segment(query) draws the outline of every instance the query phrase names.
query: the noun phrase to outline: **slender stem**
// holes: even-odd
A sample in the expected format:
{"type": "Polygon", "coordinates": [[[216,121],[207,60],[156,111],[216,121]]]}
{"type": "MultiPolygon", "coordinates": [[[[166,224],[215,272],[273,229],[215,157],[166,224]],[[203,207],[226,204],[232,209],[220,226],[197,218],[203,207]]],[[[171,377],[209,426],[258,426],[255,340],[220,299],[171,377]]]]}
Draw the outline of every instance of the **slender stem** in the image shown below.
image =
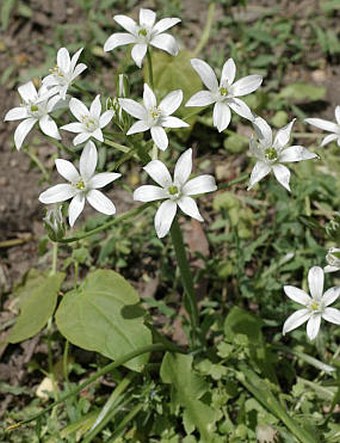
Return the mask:
{"type": "Polygon", "coordinates": [[[69,381],[68,364],[69,344],[69,342],[66,338],[65,343],[63,355],[63,375],[67,386],[69,385],[69,381]]]}
{"type": "Polygon", "coordinates": [[[114,433],[113,438],[110,439],[110,443],[113,443],[118,438],[125,427],[140,411],[143,407],[144,405],[141,403],[139,403],[125,416],[116,429],[114,433]]]}
{"type": "Polygon", "coordinates": [[[57,400],[40,412],[27,419],[10,426],[5,431],[10,431],[18,428],[25,424],[29,423],[36,420],[44,415],[52,409],[57,405],[64,402],[64,401],[73,396],[76,395],[99,378],[104,375],[118,367],[139,356],[146,353],[168,351],[166,350],[174,351],[163,344],[158,343],[143,347],[129,353],[128,354],[105,366],[96,372],[84,382],[72,390],[61,396],[57,400]]]}
{"type": "Polygon", "coordinates": [[[56,242],[52,242],[52,258],[51,275],[52,275],[56,274],[57,270],[57,266],[58,250],[58,243],[56,242]]]}
{"type": "Polygon", "coordinates": [[[212,2],[209,6],[206,20],[206,24],[201,36],[201,37],[196,47],[193,52],[194,57],[198,55],[202,50],[207,43],[209,39],[212,26],[215,12],[215,2],[212,2]]]}
{"type": "Polygon", "coordinates": [[[107,138],[104,139],[104,144],[109,145],[107,146],[113,147],[120,151],[125,153],[129,153],[131,149],[132,148],[130,148],[126,146],[115,142],[107,138]]]}
{"type": "Polygon", "coordinates": [[[44,179],[49,182],[50,176],[48,172],[41,161],[40,161],[38,157],[28,149],[25,151],[34,164],[37,166],[43,175],[44,179]]]}
{"type": "Polygon", "coordinates": [[[149,80],[150,86],[153,91],[154,88],[154,83],[153,72],[152,59],[150,49],[148,48],[147,52],[147,56],[148,70],[149,80]]]}
{"type": "Polygon", "coordinates": [[[33,240],[33,236],[30,234],[23,238],[19,238],[1,241],[0,244],[0,248],[8,248],[13,247],[24,244],[33,240]]]}
{"type": "Polygon", "coordinates": [[[248,179],[249,179],[249,174],[245,174],[232,180],[228,182],[224,183],[218,185],[218,189],[220,190],[224,189],[229,188],[229,187],[234,185],[245,181],[248,179]]]}
{"type": "Polygon", "coordinates": [[[184,303],[189,315],[191,324],[191,337],[194,348],[196,344],[199,326],[199,315],[196,297],[192,275],[187,257],[182,234],[182,233],[176,217],[171,228],[171,235],[181,276],[183,286],[185,294],[184,297],[184,303]]]}

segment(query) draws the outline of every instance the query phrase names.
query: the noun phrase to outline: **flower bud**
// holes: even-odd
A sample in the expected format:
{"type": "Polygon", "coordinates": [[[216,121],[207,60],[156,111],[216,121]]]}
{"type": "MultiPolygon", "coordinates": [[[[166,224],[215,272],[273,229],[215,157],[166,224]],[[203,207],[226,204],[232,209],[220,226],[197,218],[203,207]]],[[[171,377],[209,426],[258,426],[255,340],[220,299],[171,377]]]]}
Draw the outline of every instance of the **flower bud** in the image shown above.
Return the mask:
{"type": "Polygon", "coordinates": [[[45,228],[50,239],[55,242],[60,241],[64,237],[65,231],[65,226],[62,213],[62,205],[57,205],[47,209],[46,215],[43,220],[45,228]]]}
{"type": "Polygon", "coordinates": [[[128,96],[129,94],[130,87],[129,83],[128,78],[125,74],[120,74],[118,75],[117,86],[117,94],[119,98],[124,98],[128,96]]]}
{"type": "Polygon", "coordinates": [[[328,264],[324,269],[325,272],[335,272],[339,270],[340,270],[340,248],[333,247],[328,250],[328,252],[326,256],[326,260],[328,264]]]}

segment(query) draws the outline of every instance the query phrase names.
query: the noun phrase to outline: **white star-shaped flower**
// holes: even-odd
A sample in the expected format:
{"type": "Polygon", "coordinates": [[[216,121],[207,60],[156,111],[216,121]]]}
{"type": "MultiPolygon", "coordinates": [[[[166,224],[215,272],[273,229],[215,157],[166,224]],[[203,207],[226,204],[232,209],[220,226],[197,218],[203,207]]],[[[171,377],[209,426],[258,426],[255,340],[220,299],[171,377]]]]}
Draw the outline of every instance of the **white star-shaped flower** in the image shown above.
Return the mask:
{"type": "Polygon", "coordinates": [[[258,89],[263,80],[262,75],[249,75],[234,82],[236,73],[236,67],[232,58],[229,58],[223,66],[220,83],[219,84],[215,73],[211,67],[204,61],[199,59],[192,59],[191,64],[198,74],[208,90],[203,90],[198,92],[191,97],[185,106],[192,107],[198,107],[210,105],[215,103],[213,111],[213,123],[220,133],[227,128],[231,119],[231,109],[244,118],[251,120],[253,119],[253,115],[250,109],[239,97],[247,95],[258,89]]]}
{"type": "Polygon", "coordinates": [[[177,55],[179,49],[176,41],[172,35],[163,32],[182,21],[178,18],[165,18],[156,23],[156,14],[152,10],[141,8],[139,14],[139,24],[129,17],[124,15],[115,15],[113,19],[128,32],[126,33],[114,33],[108,38],[104,45],[104,51],[108,52],[120,46],[129,44],[133,44],[131,55],[137,66],[141,68],[142,62],[146,54],[149,45],[163,50],[174,56],[177,55]]]}
{"type": "Polygon", "coordinates": [[[270,127],[266,121],[260,117],[256,117],[253,124],[259,139],[257,142],[253,137],[250,141],[250,154],[258,160],[253,169],[251,175],[248,190],[252,188],[257,183],[271,172],[273,172],[275,177],[281,185],[290,191],[289,180],[290,182],[290,170],[282,164],[317,158],[317,155],[311,152],[307,149],[299,145],[287,146],[289,142],[292,128],[294,120],[284,127],[277,131],[275,138],[270,127]]]}
{"type": "Polygon", "coordinates": [[[114,110],[108,110],[101,114],[102,110],[102,106],[100,100],[100,95],[97,95],[89,109],[79,100],[75,98],[71,98],[69,105],[70,110],[79,122],[67,124],[60,128],[78,134],[73,140],[73,144],[77,145],[87,141],[91,136],[102,143],[104,140],[102,129],[109,124],[114,114],[114,110]]]}
{"type": "Polygon", "coordinates": [[[328,306],[336,301],[340,294],[340,287],[333,287],[329,289],[323,294],[324,282],[324,271],[319,266],[314,266],[309,270],[308,277],[308,283],[311,296],[300,289],[293,286],[284,286],[284,291],[287,296],[294,301],[304,306],[304,308],[299,310],[288,317],[283,326],[283,335],[297,328],[307,321],[307,334],[310,340],[315,339],[318,334],[320,328],[321,320],[322,319],[335,324],[340,324],[340,310],[328,306]]]}
{"type": "Polygon", "coordinates": [[[85,146],[80,157],[79,172],[71,162],[63,159],[56,159],[55,163],[59,174],[71,183],[68,184],[60,184],[53,186],[40,194],[39,199],[43,204],[51,204],[63,202],[72,199],[68,208],[69,223],[72,227],[84,208],[85,204],[85,200],[95,209],[100,212],[107,215],[113,215],[116,211],[115,205],[98,189],[102,188],[120,177],[119,173],[106,172],[95,174],[98,158],[97,150],[93,142],[89,141],[85,146]]]}
{"type": "Polygon", "coordinates": [[[188,127],[189,125],[179,118],[171,116],[179,107],[183,99],[183,92],[179,90],[172,91],[163,98],[158,106],[155,95],[148,85],[144,84],[143,105],[131,99],[120,98],[119,102],[122,108],[128,113],[139,120],[131,126],[127,133],[129,135],[150,130],[152,139],[159,149],[164,151],[168,146],[168,138],[164,128],[175,128],[188,127]]]}
{"type": "Polygon", "coordinates": [[[148,185],[144,185],[136,189],[133,196],[134,200],[145,202],[149,202],[159,200],[165,200],[158,209],[154,220],[156,232],[159,238],[164,237],[169,231],[177,211],[177,205],[186,214],[199,221],[203,221],[202,217],[195,201],[191,196],[214,191],[217,189],[214,177],[210,175],[202,175],[189,180],[192,169],[192,149],[187,149],[179,158],[175,167],[173,180],[165,164],[157,159],[150,162],[143,168],[154,181],[161,186],[148,185]]]}
{"type": "Polygon", "coordinates": [[[326,260],[328,264],[328,265],[324,267],[324,272],[327,273],[333,272],[340,271],[340,248],[333,247],[328,250],[326,257],[326,260]]]}
{"type": "Polygon", "coordinates": [[[14,135],[15,146],[19,151],[26,137],[36,123],[39,122],[39,127],[44,134],[56,139],[61,139],[58,128],[54,120],[50,117],[49,113],[52,112],[60,98],[61,97],[51,97],[52,93],[43,86],[37,91],[32,81],[31,80],[18,88],[18,90],[23,102],[20,107],[16,107],[7,112],[4,119],[6,121],[24,120],[17,126],[14,135]]]}
{"type": "Polygon", "coordinates": [[[328,135],[322,140],[321,146],[325,146],[331,142],[336,140],[339,147],[340,147],[340,104],[335,109],[335,115],[336,123],[326,120],[318,118],[308,118],[304,121],[318,128],[327,131],[332,133],[328,135]]]}
{"type": "Polygon", "coordinates": [[[83,48],[79,49],[70,59],[70,54],[66,48],[59,48],[57,55],[57,65],[51,70],[51,74],[45,77],[42,81],[43,84],[55,94],[59,94],[62,99],[65,100],[67,91],[69,87],[74,81],[87,67],[84,63],[77,64],[79,58],[83,48]]]}

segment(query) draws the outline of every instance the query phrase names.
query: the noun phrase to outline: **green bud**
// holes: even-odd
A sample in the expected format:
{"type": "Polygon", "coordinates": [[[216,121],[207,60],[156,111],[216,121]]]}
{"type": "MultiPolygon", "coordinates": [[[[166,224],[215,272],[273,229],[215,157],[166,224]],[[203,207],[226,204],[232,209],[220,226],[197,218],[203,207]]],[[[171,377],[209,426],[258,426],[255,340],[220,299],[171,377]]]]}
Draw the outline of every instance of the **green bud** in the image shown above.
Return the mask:
{"type": "Polygon", "coordinates": [[[62,205],[58,205],[51,208],[47,209],[46,215],[43,220],[45,228],[50,239],[55,242],[60,241],[64,237],[65,233],[65,226],[62,213],[62,205]]]}

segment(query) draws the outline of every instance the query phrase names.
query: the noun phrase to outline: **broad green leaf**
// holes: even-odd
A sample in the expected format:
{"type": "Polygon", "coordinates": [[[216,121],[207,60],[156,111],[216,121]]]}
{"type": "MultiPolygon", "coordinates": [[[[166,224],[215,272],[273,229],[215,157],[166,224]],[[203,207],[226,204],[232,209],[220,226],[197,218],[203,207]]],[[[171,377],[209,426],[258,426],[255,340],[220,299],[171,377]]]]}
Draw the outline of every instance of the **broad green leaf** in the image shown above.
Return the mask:
{"type": "Polygon", "coordinates": [[[201,441],[209,441],[215,428],[215,424],[218,418],[218,412],[199,399],[208,391],[208,386],[202,377],[195,373],[192,367],[193,357],[188,355],[174,354],[167,353],[164,357],[162,363],[160,373],[163,382],[173,385],[175,396],[175,400],[184,408],[183,421],[186,431],[189,435],[196,427],[201,435],[201,441]]]}
{"type": "Polygon", "coordinates": [[[282,89],[279,95],[282,98],[288,99],[294,103],[306,101],[315,101],[320,100],[325,98],[327,92],[325,87],[306,83],[295,83],[287,86],[282,89]]]}
{"type": "Polygon", "coordinates": [[[49,276],[41,274],[39,275],[35,274],[32,278],[28,278],[27,282],[20,290],[20,314],[16,323],[10,332],[8,340],[12,343],[16,343],[27,339],[38,333],[46,324],[48,320],[52,315],[56,306],[58,293],[60,289],[61,284],[65,278],[65,274],[61,273],[49,276]]]}
{"type": "MultiPolygon", "coordinates": [[[[87,276],[83,284],[78,288],[65,294],[56,314],[56,322],[61,333],[72,343],[84,349],[98,352],[111,359],[115,360],[141,347],[152,344],[151,333],[143,323],[144,317],[144,312],[138,305],[140,299],[133,287],[118,273],[108,270],[97,270],[87,276]]],[[[132,360],[125,365],[129,368],[140,371],[148,357],[144,355],[132,360]]]]}

